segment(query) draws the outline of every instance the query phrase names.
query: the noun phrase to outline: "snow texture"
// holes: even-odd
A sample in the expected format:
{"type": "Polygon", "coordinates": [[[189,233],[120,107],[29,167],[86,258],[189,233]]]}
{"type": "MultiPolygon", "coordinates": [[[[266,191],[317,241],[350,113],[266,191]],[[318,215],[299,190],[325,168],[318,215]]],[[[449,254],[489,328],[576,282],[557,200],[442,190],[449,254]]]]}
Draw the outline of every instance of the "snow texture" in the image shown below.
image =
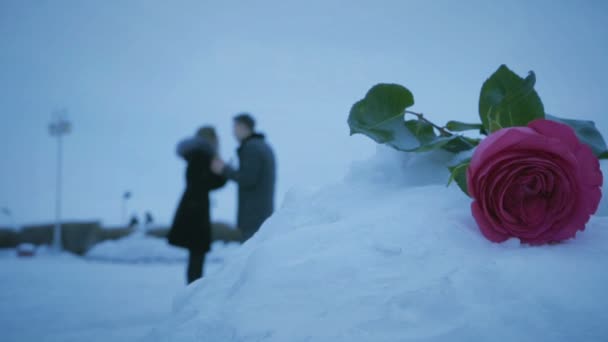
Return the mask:
{"type": "Polygon", "coordinates": [[[166,240],[153,237],[145,236],[142,234],[135,233],[118,240],[110,240],[98,244],[88,251],[86,256],[88,259],[118,262],[130,262],[134,263],[143,262],[180,262],[187,259],[187,251],[183,249],[173,247],[167,244],[166,240]]]}
{"type": "MultiPolygon", "coordinates": [[[[136,263],[163,262],[167,263],[176,262],[183,262],[187,260],[188,253],[186,249],[179,248],[168,245],[165,239],[146,236],[136,233],[122,239],[113,241],[108,241],[98,244],[89,251],[86,256],[88,259],[95,260],[115,262],[136,263]]],[[[207,254],[207,260],[214,262],[222,262],[226,256],[241,245],[237,243],[226,243],[219,241],[212,243],[211,251],[207,254]]]]}
{"type": "MultiPolygon", "coordinates": [[[[185,287],[185,264],[174,259],[180,251],[173,250],[162,240],[137,235],[116,242],[99,245],[94,254],[110,262],[79,258],[66,253],[58,255],[45,246],[38,247],[34,257],[17,258],[16,249],[0,249],[0,325],[1,329],[0,342],[42,341],[49,342],[129,342],[136,341],[146,334],[156,325],[167,319],[174,294],[185,287]]],[[[205,268],[205,276],[210,276],[220,268],[225,259],[236,249],[237,245],[217,242],[209,254],[205,268]]]]}
{"type": "Polygon", "coordinates": [[[594,217],[578,238],[558,245],[530,247],[514,239],[502,244],[493,244],[482,237],[470,213],[470,201],[456,186],[446,187],[447,173],[437,166],[449,160],[448,154],[407,155],[380,147],[376,157],[367,162],[356,165],[343,183],[321,189],[294,189],[288,193],[282,206],[254,238],[233,254],[230,259],[217,273],[190,286],[175,298],[171,317],[149,333],[144,340],[180,342],[201,341],[235,342],[372,341],[604,341],[608,338],[608,319],[605,262],[608,258],[608,218],[594,217]]]}
{"type": "Polygon", "coordinates": [[[39,249],[34,258],[17,258],[14,250],[0,252],[0,312],[1,342],[43,341],[48,342],[120,342],[135,341],[168,316],[173,293],[185,285],[184,264],[117,264],[86,261],[68,254],[54,255],[44,249],[39,249]]]}

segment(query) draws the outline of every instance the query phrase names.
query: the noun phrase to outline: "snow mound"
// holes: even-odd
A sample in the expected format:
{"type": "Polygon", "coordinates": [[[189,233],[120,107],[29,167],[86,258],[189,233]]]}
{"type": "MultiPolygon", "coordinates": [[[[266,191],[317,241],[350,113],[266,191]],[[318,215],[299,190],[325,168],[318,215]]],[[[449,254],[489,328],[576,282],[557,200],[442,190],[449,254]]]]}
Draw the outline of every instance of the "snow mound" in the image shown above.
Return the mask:
{"type": "MultiPolygon", "coordinates": [[[[146,236],[136,233],[125,238],[113,241],[106,241],[95,246],[85,255],[88,259],[104,261],[130,263],[149,263],[153,262],[168,263],[177,262],[182,263],[187,259],[188,253],[186,249],[177,248],[170,245],[163,239],[146,236]]],[[[207,256],[207,262],[223,262],[226,257],[240,246],[240,244],[234,243],[227,244],[222,242],[216,242],[212,244],[212,249],[207,256]]]]}
{"type": "Polygon", "coordinates": [[[603,196],[598,208],[597,215],[598,216],[608,216],[608,160],[602,160],[601,159],[600,164],[604,177],[604,182],[602,190],[603,196]]]}
{"type": "Polygon", "coordinates": [[[106,241],[96,245],[87,253],[86,257],[90,259],[106,261],[135,263],[142,262],[182,262],[187,259],[187,251],[179,248],[176,248],[167,244],[166,240],[135,233],[119,240],[106,241]]]}
{"type": "Polygon", "coordinates": [[[608,334],[608,293],[605,289],[608,278],[604,261],[608,259],[608,218],[595,217],[576,239],[554,246],[530,247],[513,240],[494,245],[483,238],[470,214],[470,200],[454,186],[446,189],[444,176],[433,166],[446,155],[432,154],[425,160],[381,149],[372,161],[357,166],[344,183],[316,191],[302,189],[290,191],[280,210],[267,222],[256,236],[233,254],[231,259],[217,273],[194,284],[176,297],[171,318],[151,332],[144,340],[181,342],[198,341],[267,341],[272,342],[345,341],[605,341],[608,334]]]}

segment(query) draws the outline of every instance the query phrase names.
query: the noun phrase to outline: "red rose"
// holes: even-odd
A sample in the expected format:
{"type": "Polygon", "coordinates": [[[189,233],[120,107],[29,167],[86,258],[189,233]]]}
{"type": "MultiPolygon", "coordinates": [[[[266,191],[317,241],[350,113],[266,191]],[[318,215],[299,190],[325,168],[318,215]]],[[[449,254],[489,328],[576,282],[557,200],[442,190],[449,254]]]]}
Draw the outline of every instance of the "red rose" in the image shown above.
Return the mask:
{"type": "Polygon", "coordinates": [[[519,238],[522,242],[536,245],[557,242],[574,237],[578,230],[583,230],[591,215],[595,213],[601,198],[601,188],[603,179],[598,160],[589,147],[581,142],[569,126],[548,120],[535,120],[526,127],[505,128],[495,132],[482,141],[475,151],[467,172],[468,191],[474,200],[472,204],[472,213],[481,231],[486,238],[494,242],[502,242],[512,237],[519,238]]]}

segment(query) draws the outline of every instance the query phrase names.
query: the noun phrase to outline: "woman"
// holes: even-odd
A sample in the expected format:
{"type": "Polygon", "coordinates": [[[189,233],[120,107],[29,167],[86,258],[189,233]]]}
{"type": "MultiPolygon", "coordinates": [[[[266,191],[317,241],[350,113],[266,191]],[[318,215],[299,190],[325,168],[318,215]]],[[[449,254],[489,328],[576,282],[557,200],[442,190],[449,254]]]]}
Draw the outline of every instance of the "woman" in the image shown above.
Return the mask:
{"type": "Polygon", "coordinates": [[[187,270],[187,280],[188,284],[202,277],[205,254],[210,250],[211,240],[211,229],[209,192],[225,185],[226,181],[223,177],[213,174],[210,169],[211,162],[217,154],[218,148],[218,140],[214,128],[206,126],[201,128],[194,137],[186,139],[179,143],[177,147],[177,154],[187,161],[186,178],[186,189],[179,204],[168,238],[169,244],[189,249],[189,258],[187,270]]]}

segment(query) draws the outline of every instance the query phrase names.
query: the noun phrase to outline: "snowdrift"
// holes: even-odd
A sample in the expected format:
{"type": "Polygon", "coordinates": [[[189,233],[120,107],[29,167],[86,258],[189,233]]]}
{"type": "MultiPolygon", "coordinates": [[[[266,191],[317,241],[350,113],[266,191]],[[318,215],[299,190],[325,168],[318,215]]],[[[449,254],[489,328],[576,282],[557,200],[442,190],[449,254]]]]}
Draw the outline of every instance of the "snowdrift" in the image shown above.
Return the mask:
{"type": "Polygon", "coordinates": [[[194,341],[270,341],[274,342],[325,341],[575,341],[605,341],[608,336],[608,300],[606,262],[608,258],[608,218],[595,217],[575,240],[552,246],[530,247],[513,240],[494,245],[483,238],[470,214],[470,201],[455,186],[445,187],[447,176],[437,165],[446,161],[447,155],[436,152],[426,157],[397,153],[381,147],[375,159],[357,165],[342,184],[318,190],[291,190],[283,205],[254,238],[233,254],[228,262],[214,275],[192,285],[176,297],[171,318],[146,336],[145,341],[189,342],[194,341]]]}
{"type": "MultiPolygon", "coordinates": [[[[167,243],[165,239],[147,236],[136,233],[122,239],[107,241],[101,243],[95,246],[87,253],[86,258],[92,260],[122,263],[183,263],[187,260],[188,254],[187,249],[177,248],[172,246],[167,243]]],[[[224,258],[241,245],[237,243],[226,243],[219,241],[212,243],[212,249],[208,254],[206,258],[207,262],[223,262],[224,258]]]]}

